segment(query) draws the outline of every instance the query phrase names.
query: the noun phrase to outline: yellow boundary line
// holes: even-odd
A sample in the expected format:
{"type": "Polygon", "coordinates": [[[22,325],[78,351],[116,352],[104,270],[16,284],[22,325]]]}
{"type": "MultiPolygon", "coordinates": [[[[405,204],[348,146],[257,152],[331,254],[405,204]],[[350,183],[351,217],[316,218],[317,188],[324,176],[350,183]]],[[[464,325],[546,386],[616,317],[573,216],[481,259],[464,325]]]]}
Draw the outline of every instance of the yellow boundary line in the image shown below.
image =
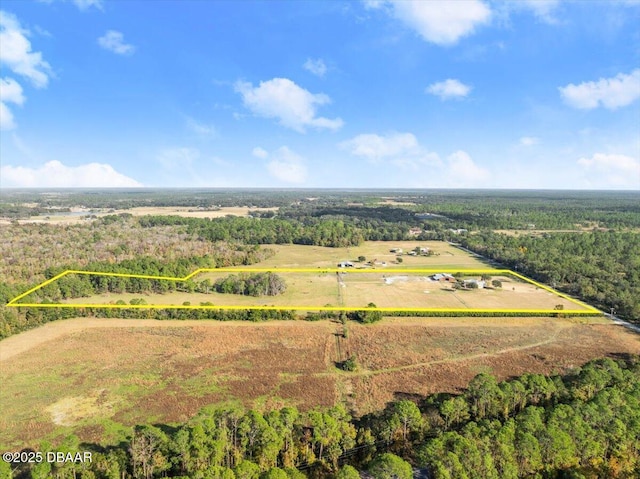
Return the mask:
{"type": "Polygon", "coordinates": [[[386,269],[382,270],[362,269],[326,268],[200,268],[184,277],[174,277],[73,270],[67,270],[49,279],[17,296],[7,303],[7,307],[73,308],[144,309],[198,309],[221,310],[281,310],[304,311],[354,311],[371,310],[387,312],[464,313],[555,314],[603,314],[598,309],[511,270],[507,269],[477,269],[455,270],[455,268],[425,269],[386,269]],[[201,273],[210,272],[256,272],[309,273],[323,274],[340,272],[359,273],[420,273],[424,274],[439,273],[448,269],[465,275],[476,274],[500,274],[513,276],[571,302],[585,309],[559,310],[552,309],[456,308],[374,307],[294,306],[285,307],[281,306],[203,305],[159,305],[147,304],[143,305],[39,303],[16,303],[21,299],[51,283],[69,274],[74,274],[149,279],[184,282],[201,273]]]}

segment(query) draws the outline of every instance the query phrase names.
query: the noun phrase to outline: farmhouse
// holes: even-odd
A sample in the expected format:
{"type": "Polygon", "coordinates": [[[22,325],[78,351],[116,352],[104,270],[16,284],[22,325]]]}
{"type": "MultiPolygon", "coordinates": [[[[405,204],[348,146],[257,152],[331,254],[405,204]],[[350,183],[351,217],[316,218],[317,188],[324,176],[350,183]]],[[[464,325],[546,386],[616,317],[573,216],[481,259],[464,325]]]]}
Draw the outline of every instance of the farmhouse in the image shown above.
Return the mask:
{"type": "Polygon", "coordinates": [[[438,273],[433,275],[432,276],[431,274],[430,279],[434,281],[445,282],[456,282],[456,280],[451,274],[445,273],[438,273]]]}
{"type": "Polygon", "coordinates": [[[352,262],[348,261],[343,261],[339,263],[338,262],[337,267],[341,268],[354,267],[354,265],[352,262]]]}

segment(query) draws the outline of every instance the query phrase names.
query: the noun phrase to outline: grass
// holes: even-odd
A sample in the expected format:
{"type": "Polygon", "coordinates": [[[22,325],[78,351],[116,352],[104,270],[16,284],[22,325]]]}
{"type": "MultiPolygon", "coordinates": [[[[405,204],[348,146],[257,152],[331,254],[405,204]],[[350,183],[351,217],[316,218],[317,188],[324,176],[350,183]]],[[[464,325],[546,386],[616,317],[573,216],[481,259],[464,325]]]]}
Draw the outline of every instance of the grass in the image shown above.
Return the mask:
{"type": "Polygon", "coordinates": [[[386,262],[390,267],[404,269],[420,267],[429,268],[459,269],[488,268],[487,264],[481,260],[447,243],[439,241],[399,241],[395,242],[373,241],[368,241],[359,246],[340,248],[332,248],[316,246],[296,245],[269,245],[277,252],[274,256],[260,263],[259,267],[284,267],[288,268],[303,267],[335,267],[340,261],[357,261],[358,256],[364,256],[368,262],[376,259],[380,262],[386,262]],[[436,254],[429,256],[402,256],[403,262],[396,265],[396,254],[389,251],[394,248],[402,248],[405,254],[417,246],[428,247],[436,254]]]}
{"type": "Polygon", "coordinates": [[[640,337],[619,327],[584,318],[577,322],[569,318],[397,318],[366,326],[349,322],[349,338],[342,342],[342,354],[356,354],[359,370],[350,374],[335,369],[336,349],[335,334],[342,326],[328,321],[251,323],[195,321],[140,321],[114,320],[79,318],[50,324],[68,331],[67,322],[79,328],[49,341],[39,342],[37,329],[22,334],[31,339],[32,348],[7,357],[0,365],[0,411],[0,446],[11,449],[35,444],[44,438],[52,441],[72,431],[83,440],[107,443],[124,438],[134,424],[151,422],[170,423],[186,421],[206,405],[238,400],[247,407],[270,408],[290,404],[304,409],[346,401],[357,415],[376,410],[400,395],[423,395],[439,391],[459,391],[478,370],[491,369],[500,379],[525,372],[549,372],[578,366],[591,358],[637,352],[640,347],[640,337]]]}
{"type": "MultiPolygon", "coordinates": [[[[552,310],[559,304],[566,310],[587,310],[581,306],[529,283],[508,275],[492,276],[502,282],[503,288],[463,289],[455,290],[450,283],[442,283],[430,280],[427,273],[384,272],[384,268],[362,272],[346,272],[339,277],[333,273],[278,272],[287,284],[286,292],[276,296],[261,296],[257,297],[231,294],[174,292],[162,294],[142,293],[108,293],[63,301],[68,304],[112,304],[119,300],[129,303],[132,299],[143,298],[149,305],[180,305],[187,302],[195,306],[204,302],[209,302],[217,306],[276,306],[284,309],[293,307],[312,309],[326,306],[354,308],[360,308],[372,303],[381,308],[431,308],[502,309],[532,309],[552,310]]],[[[194,277],[195,282],[208,278],[212,283],[233,273],[206,272],[194,277]]],[[[478,275],[469,275],[470,278],[480,279],[478,275]]]]}
{"type": "MultiPolygon", "coordinates": [[[[149,305],[181,305],[187,302],[193,306],[206,302],[219,306],[306,308],[312,310],[323,306],[357,308],[373,303],[382,308],[416,308],[439,309],[461,308],[486,310],[497,309],[509,309],[552,310],[560,304],[564,310],[587,309],[512,276],[498,275],[493,278],[503,281],[503,288],[488,288],[476,290],[453,290],[449,284],[429,281],[426,274],[408,273],[404,276],[401,271],[409,269],[424,269],[451,273],[472,269],[493,269],[475,256],[444,242],[399,241],[395,242],[366,242],[360,246],[351,248],[332,248],[297,245],[275,245],[276,255],[252,267],[268,268],[282,276],[288,287],[283,294],[273,297],[253,297],[230,294],[173,292],[165,294],[104,294],[64,301],[69,304],[112,304],[120,300],[126,303],[142,296],[149,305]],[[374,265],[363,274],[345,269],[341,286],[335,273],[309,273],[278,271],[295,268],[335,268],[340,261],[353,260],[357,268],[364,268],[365,263],[356,261],[362,255],[374,265]],[[428,256],[403,254],[403,263],[397,263],[397,255],[390,250],[400,248],[406,253],[417,247],[426,248],[435,254],[428,256]]],[[[205,272],[193,277],[194,282],[209,278],[212,282],[231,273],[205,272]]],[[[19,301],[28,303],[29,295],[19,301]]]]}
{"type": "MultiPolygon", "coordinates": [[[[250,323],[195,321],[163,321],[79,318],[51,323],[0,342],[0,448],[15,449],[50,439],[54,444],[64,435],[75,432],[83,441],[111,443],[125,438],[134,424],[156,422],[170,424],[188,420],[206,405],[239,402],[247,407],[270,408],[290,404],[305,409],[345,402],[356,415],[381,409],[390,399],[444,391],[455,392],[466,385],[478,370],[492,370],[500,379],[530,371],[544,373],[575,367],[597,356],[637,353],[640,348],[639,336],[597,318],[390,318],[373,325],[349,324],[349,337],[340,341],[342,356],[356,355],[359,369],[351,374],[334,368],[338,353],[335,335],[343,326],[326,321],[250,323]]],[[[371,300],[377,304],[418,304],[425,300],[489,304],[497,298],[527,307],[522,301],[559,300],[532,285],[505,279],[503,290],[448,292],[446,286],[420,281],[400,281],[385,285],[382,266],[370,275],[346,274],[345,302],[363,307],[371,300]]],[[[393,268],[430,268],[454,272],[461,269],[488,268],[477,258],[442,242],[368,242],[357,248],[339,249],[292,245],[273,246],[277,254],[257,267],[335,267],[336,262],[364,257],[391,264],[396,256],[388,249],[400,247],[408,251],[419,245],[431,248],[436,256],[404,256],[403,264],[393,264],[393,268]]],[[[320,305],[338,302],[336,274],[282,274],[290,287],[281,298],[240,298],[234,295],[218,295],[219,299],[182,293],[157,297],[180,304],[184,301],[256,301],[258,305],[273,301],[312,301],[320,305]]],[[[141,295],[120,295],[126,300],[141,295]]]]}

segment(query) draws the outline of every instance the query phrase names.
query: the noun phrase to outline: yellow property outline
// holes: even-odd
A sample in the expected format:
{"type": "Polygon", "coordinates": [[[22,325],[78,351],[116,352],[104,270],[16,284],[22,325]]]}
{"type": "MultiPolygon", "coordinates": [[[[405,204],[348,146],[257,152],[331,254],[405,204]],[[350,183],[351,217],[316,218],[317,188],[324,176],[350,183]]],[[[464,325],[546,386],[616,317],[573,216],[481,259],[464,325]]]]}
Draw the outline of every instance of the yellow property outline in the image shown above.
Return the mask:
{"type": "Polygon", "coordinates": [[[559,314],[603,314],[598,309],[511,270],[507,269],[468,269],[458,270],[454,268],[426,269],[375,269],[315,268],[230,268],[200,268],[182,278],[174,277],[72,270],[67,270],[49,279],[17,296],[7,303],[7,307],[73,308],[148,309],[203,309],[226,310],[280,310],[303,311],[358,311],[369,310],[390,312],[459,313],[559,314]],[[91,275],[161,280],[183,282],[203,272],[272,272],[293,273],[300,272],[324,274],[341,272],[358,273],[440,273],[448,269],[464,275],[493,274],[511,275],[586,309],[557,310],[553,309],[507,309],[459,308],[373,307],[319,306],[308,307],[302,306],[284,306],[199,305],[135,304],[77,304],[55,303],[16,303],[21,299],[51,283],[69,274],[91,275]]]}

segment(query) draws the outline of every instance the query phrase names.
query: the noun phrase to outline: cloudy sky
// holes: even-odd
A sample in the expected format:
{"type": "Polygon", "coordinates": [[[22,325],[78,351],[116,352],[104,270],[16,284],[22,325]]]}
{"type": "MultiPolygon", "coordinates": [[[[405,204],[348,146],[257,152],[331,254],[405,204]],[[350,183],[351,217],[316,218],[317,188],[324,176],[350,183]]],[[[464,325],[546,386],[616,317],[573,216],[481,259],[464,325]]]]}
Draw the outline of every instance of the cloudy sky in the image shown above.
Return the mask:
{"type": "Polygon", "coordinates": [[[307,187],[640,189],[640,1],[481,0],[455,1],[216,1],[2,0],[0,15],[0,187],[103,186],[237,187],[307,187]]]}

